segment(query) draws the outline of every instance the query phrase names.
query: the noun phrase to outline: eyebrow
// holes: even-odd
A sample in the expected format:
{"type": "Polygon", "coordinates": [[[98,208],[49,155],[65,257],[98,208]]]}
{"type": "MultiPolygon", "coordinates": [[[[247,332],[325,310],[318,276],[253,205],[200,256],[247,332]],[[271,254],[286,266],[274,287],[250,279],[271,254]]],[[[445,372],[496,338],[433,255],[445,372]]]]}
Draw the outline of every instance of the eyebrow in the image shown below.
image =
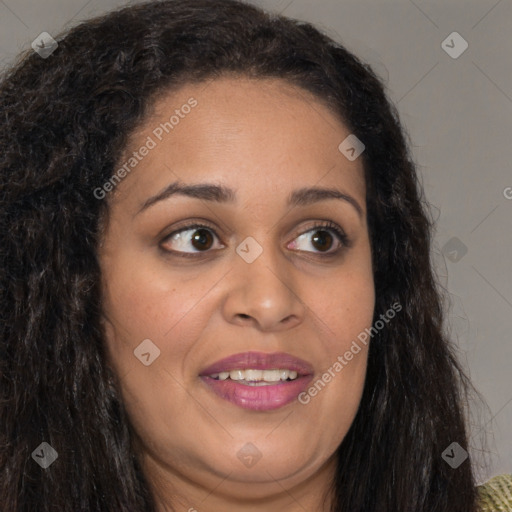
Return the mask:
{"type": "MultiPolygon", "coordinates": [[[[234,190],[222,185],[207,183],[202,183],[185,185],[178,182],[174,182],[169,185],[159,193],[146,200],[136,214],[137,215],[157,203],[167,199],[175,195],[179,195],[219,203],[236,203],[236,193],[234,190]]],[[[352,205],[357,212],[360,218],[363,218],[363,210],[357,201],[350,195],[333,188],[315,187],[304,187],[291,192],[287,200],[287,206],[305,206],[326,200],[335,199],[347,202],[352,205]]]]}

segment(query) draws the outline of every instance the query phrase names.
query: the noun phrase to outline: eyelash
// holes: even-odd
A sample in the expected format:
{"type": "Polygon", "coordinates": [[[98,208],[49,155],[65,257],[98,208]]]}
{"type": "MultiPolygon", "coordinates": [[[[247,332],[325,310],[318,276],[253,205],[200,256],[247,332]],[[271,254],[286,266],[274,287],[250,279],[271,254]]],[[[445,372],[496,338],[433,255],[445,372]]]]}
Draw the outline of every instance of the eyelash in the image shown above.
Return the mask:
{"type": "MultiPolygon", "coordinates": [[[[324,258],[331,258],[337,256],[346,248],[351,247],[351,242],[346,234],[332,221],[316,222],[314,225],[304,232],[299,234],[297,237],[315,230],[319,230],[332,231],[341,244],[341,247],[334,252],[324,253],[319,252],[314,254],[319,255],[324,258]]],[[[165,236],[161,243],[162,244],[177,234],[186,231],[194,229],[206,229],[214,234],[216,238],[220,240],[214,228],[206,224],[195,223],[182,227],[166,236],[165,236]]],[[[209,250],[190,253],[176,251],[172,251],[162,248],[163,251],[168,254],[186,258],[197,258],[211,251],[209,250]]],[[[312,252],[310,251],[299,251],[302,252],[312,252]]]]}

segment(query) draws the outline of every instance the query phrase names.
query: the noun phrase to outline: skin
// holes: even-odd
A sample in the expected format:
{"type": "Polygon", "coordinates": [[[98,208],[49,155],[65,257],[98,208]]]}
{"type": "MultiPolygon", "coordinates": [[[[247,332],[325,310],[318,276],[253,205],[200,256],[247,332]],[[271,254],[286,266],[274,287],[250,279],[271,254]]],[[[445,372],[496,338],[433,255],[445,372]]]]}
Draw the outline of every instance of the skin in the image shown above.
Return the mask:
{"type": "Polygon", "coordinates": [[[244,409],[216,396],[198,378],[201,370],[222,358],[244,351],[287,352],[311,363],[315,371],[314,382],[347,351],[360,332],[371,326],[375,302],[370,243],[366,217],[366,195],[362,158],[350,162],[337,148],[350,132],[330,110],[314,96],[279,79],[255,79],[227,76],[203,84],[188,84],[161,97],[141,127],[132,136],[125,156],[139,149],[151,136],[157,144],[104,200],[109,200],[110,214],[99,253],[102,274],[104,325],[110,363],[119,378],[122,396],[136,435],[135,443],[160,510],[194,511],[327,511],[330,499],[327,490],[334,473],[336,451],[357,413],[365,380],[368,347],[363,348],[307,405],[295,401],[279,409],[261,412],[244,409]],[[235,189],[237,200],[233,205],[175,195],[137,213],[147,200],[177,180],[183,183],[214,182],[235,189]],[[334,187],[355,199],[363,212],[361,216],[348,201],[329,199],[305,206],[288,207],[285,200],[294,189],[311,186],[334,187]],[[333,221],[348,235],[351,245],[345,248],[330,230],[324,246],[313,241],[319,228],[309,231],[316,221],[333,221]],[[153,131],[192,97],[199,103],[159,142],[153,131]],[[165,237],[195,221],[209,221],[214,230],[204,245],[193,243],[194,228],[182,232],[181,243],[165,237]],[[147,367],[134,356],[134,349],[147,338],[159,348],[160,356],[147,367]],[[256,260],[248,264],[235,250],[250,235],[264,250],[256,260]],[[236,455],[249,442],[262,453],[259,462],[247,468],[236,455]],[[197,261],[164,251],[182,251],[199,254],[197,261]],[[334,258],[321,256],[341,249],[334,258]]]}

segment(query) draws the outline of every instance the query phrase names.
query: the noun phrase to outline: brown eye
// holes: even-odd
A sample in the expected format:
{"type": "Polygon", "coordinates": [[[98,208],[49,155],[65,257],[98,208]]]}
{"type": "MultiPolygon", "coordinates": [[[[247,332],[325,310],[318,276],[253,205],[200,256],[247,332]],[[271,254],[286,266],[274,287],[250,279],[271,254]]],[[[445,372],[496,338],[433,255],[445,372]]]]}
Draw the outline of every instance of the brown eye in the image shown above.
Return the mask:
{"type": "Polygon", "coordinates": [[[192,237],[191,242],[194,247],[199,250],[209,249],[212,244],[213,238],[210,231],[200,228],[195,231],[192,237]]]}
{"type": "Polygon", "coordinates": [[[317,230],[312,238],[312,243],[314,247],[323,252],[329,250],[332,246],[334,242],[334,238],[328,231],[324,230],[317,230]]]}
{"type": "Polygon", "coordinates": [[[293,243],[293,249],[298,249],[299,251],[316,253],[321,255],[330,256],[337,254],[342,249],[350,246],[349,240],[345,233],[333,223],[329,222],[330,223],[314,226],[310,229],[296,238],[293,243]],[[313,249],[312,250],[306,246],[301,247],[302,242],[308,242],[313,249]]]}
{"type": "Polygon", "coordinates": [[[187,226],[170,234],[162,241],[161,245],[166,251],[180,253],[184,256],[194,255],[201,252],[208,252],[212,247],[216,236],[210,228],[200,225],[193,225],[191,226],[187,226]]]}

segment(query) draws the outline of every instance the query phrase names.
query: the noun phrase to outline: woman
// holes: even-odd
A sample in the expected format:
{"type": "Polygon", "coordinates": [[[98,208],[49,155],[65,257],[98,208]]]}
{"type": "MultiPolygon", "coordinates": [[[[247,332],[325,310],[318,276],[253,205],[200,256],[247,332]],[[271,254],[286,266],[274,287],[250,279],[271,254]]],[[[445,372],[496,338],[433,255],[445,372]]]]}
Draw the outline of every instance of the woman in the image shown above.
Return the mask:
{"type": "Polygon", "coordinates": [[[27,53],[4,78],[1,87],[1,256],[2,303],[0,499],[6,511],[215,511],[219,510],[398,511],[478,511],[483,505],[471,469],[464,416],[465,398],[470,386],[443,331],[442,303],[429,260],[431,225],[397,114],[372,71],[342,47],[313,28],[232,0],[173,0],[132,6],[75,27],[47,53],[27,53]]]}

